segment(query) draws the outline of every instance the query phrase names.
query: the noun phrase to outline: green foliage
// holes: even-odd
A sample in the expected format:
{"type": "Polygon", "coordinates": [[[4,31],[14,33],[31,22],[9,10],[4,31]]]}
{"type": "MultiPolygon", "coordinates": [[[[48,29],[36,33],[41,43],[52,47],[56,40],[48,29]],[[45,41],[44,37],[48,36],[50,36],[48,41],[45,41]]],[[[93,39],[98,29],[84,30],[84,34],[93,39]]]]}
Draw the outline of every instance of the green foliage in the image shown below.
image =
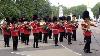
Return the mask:
{"type": "Polygon", "coordinates": [[[100,10],[99,12],[100,6],[100,2],[98,2],[92,9],[94,16],[96,16],[97,19],[99,16],[100,10]]]}
{"type": "Polygon", "coordinates": [[[58,18],[59,14],[59,7],[54,6],[50,7],[52,8],[52,16],[57,16],[58,18]]]}
{"type": "MultiPolygon", "coordinates": [[[[75,14],[78,17],[79,15],[82,16],[82,13],[88,8],[84,5],[75,6],[70,8],[67,8],[67,7],[61,5],[63,9],[63,14],[64,14],[64,16],[70,15],[70,13],[75,14]]],[[[55,9],[54,12],[57,12],[55,9]]],[[[54,8],[57,9],[57,8],[54,8]]],[[[58,13],[55,13],[58,14],[58,13]]],[[[58,10],[59,11],[59,10],[58,10]]]]}
{"type": "Polygon", "coordinates": [[[86,9],[87,11],[87,7],[84,5],[78,5],[80,6],[75,6],[70,8],[72,14],[75,14],[78,18],[79,15],[82,16],[82,14],[86,9]]]}
{"type": "Polygon", "coordinates": [[[7,16],[14,17],[19,17],[24,16],[29,19],[31,19],[31,16],[35,14],[36,14],[41,17],[43,17],[49,15],[50,17],[51,13],[51,8],[50,4],[48,0],[15,0],[17,1],[11,0],[1,0],[0,3],[0,19],[2,19],[7,16]]]}
{"type": "MultiPolygon", "coordinates": [[[[15,0],[17,1],[13,0],[0,0],[0,19],[2,19],[6,17],[6,16],[13,17],[18,17],[16,18],[24,16],[28,19],[31,20],[31,16],[35,14],[42,18],[43,17],[48,15],[49,16],[57,16],[58,18],[59,14],[59,5],[58,7],[56,6],[51,6],[49,1],[47,0],[15,0]]],[[[63,10],[65,16],[69,15],[70,13],[75,14],[78,16],[78,15],[82,15],[83,11],[86,10],[86,6],[84,5],[78,5],[80,6],[76,6],[69,8],[68,8],[64,6],[62,6],[63,10]]],[[[94,10],[93,10],[95,14],[97,13],[96,9],[94,10]]]]}
{"type": "Polygon", "coordinates": [[[62,6],[63,10],[64,17],[65,16],[70,15],[71,11],[70,9],[64,6],[62,6]]]}

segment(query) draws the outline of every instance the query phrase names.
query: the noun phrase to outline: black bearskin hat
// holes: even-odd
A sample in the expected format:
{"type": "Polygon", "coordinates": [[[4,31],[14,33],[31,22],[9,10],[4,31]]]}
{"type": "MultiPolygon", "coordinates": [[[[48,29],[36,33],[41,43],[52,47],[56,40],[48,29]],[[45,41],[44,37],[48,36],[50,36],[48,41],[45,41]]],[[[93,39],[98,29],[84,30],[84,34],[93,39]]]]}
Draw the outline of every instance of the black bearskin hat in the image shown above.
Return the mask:
{"type": "Polygon", "coordinates": [[[69,16],[67,16],[67,21],[71,21],[71,17],[69,16]]]}
{"type": "Polygon", "coordinates": [[[32,21],[37,20],[38,16],[37,15],[33,15],[32,19],[34,20],[32,21]]]}
{"type": "Polygon", "coordinates": [[[61,17],[63,18],[61,19],[66,20],[66,17],[64,16],[61,17]]]}
{"type": "Polygon", "coordinates": [[[56,22],[57,21],[57,17],[55,15],[53,18],[53,22],[56,22]]]}
{"type": "Polygon", "coordinates": [[[84,11],[82,17],[84,21],[86,18],[90,19],[89,12],[88,11],[84,11]]]}
{"type": "Polygon", "coordinates": [[[59,20],[63,20],[62,17],[59,17],[59,20]]]}

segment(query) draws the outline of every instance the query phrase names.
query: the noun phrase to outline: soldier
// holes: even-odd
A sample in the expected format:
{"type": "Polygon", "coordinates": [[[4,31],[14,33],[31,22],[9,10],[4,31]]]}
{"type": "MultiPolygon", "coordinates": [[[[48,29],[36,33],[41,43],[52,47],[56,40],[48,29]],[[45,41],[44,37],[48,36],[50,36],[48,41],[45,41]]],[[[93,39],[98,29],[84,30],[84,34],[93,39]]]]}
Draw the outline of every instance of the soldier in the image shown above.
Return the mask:
{"type": "Polygon", "coordinates": [[[50,17],[48,17],[48,25],[49,29],[48,34],[49,39],[52,39],[51,35],[52,37],[52,21],[50,17]]]}
{"type": "Polygon", "coordinates": [[[48,26],[50,30],[48,31],[48,35],[49,39],[52,39],[51,35],[52,37],[52,22],[49,22],[48,26]]]}
{"type": "Polygon", "coordinates": [[[43,25],[43,35],[44,33],[43,39],[43,43],[48,43],[48,39],[47,41],[48,37],[48,33],[49,27],[48,28],[46,21],[43,25]]]}
{"type": "Polygon", "coordinates": [[[69,45],[73,43],[71,43],[72,33],[72,28],[71,17],[69,16],[67,16],[67,24],[65,26],[68,37],[68,43],[69,45]]]}
{"type": "Polygon", "coordinates": [[[65,28],[64,34],[64,38],[68,39],[67,38],[68,36],[66,35],[68,35],[67,32],[66,28],[67,22],[66,18],[64,18],[63,23],[63,24],[65,28]]]}
{"type": "Polygon", "coordinates": [[[38,24],[39,34],[39,42],[42,42],[42,27],[41,22],[42,24],[41,20],[38,24]]]}
{"type": "Polygon", "coordinates": [[[91,39],[91,35],[92,33],[90,29],[90,26],[96,26],[94,24],[90,22],[89,12],[88,11],[84,11],[83,16],[83,20],[84,20],[81,25],[82,25],[82,28],[84,36],[86,43],[85,41],[84,52],[87,53],[93,53],[91,52],[90,51],[90,47],[91,39]]]}
{"type": "Polygon", "coordinates": [[[59,41],[62,42],[63,42],[63,38],[65,33],[65,28],[62,21],[59,23],[59,30],[60,34],[59,41]]]}
{"type": "Polygon", "coordinates": [[[55,42],[55,46],[60,46],[58,44],[58,40],[59,30],[59,26],[57,21],[57,17],[54,17],[53,19],[53,23],[54,22],[52,31],[53,33],[53,37],[55,42]]]}
{"type": "Polygon", "coordinates": [[[72,25],[73,23],[72,28],[73,33],[72,36],[72,40],[75,41],[76,41],[76,31],[78,27],[78,24],[76,20],[76,15],[73,15],[72,18],[72,25]]]}
{"type": "Polygon", "coordinates": [[[23,23],[22,22],[19,28],[19,29],[21,36],[21,43],[25,43],[25,41],[24,30],[25,27],[23,23]]]}
{"type": "Polygon", "coordinates": [[[35,48],[39,48],[38,45],[39,35],[38,24],[37,26],[38,23],[39,22],[35,20],[35,22],[31,22],[32,29],[33,33],[34,39],[33,47],[35,48]]]}
{"type": "Polygon", "coordinates": [[[15,25],[11,27],[11,34],[13,41],[13,51],[17,51],[18,41],[18,35],[19,37],[18,33],[19,29],[18,31],[18,25],[16,23],[15,25]]]}
{"type": "Polygon", "coordinates": [[[11,26],[7,25],[7,22],[4,22],[3,25],[1,25],[4,38],[5,46],[6,47],[11,47],[9,45],[9,41],[11,36],[10,27],[11,26]]]}
{"type": "Polygon", "coordinates": [[[29,38],[31,31],[31,29],[28,22],[25,23],[24,31],[25,41],[25,45],[28,45],[29,43],[29,38]]]}

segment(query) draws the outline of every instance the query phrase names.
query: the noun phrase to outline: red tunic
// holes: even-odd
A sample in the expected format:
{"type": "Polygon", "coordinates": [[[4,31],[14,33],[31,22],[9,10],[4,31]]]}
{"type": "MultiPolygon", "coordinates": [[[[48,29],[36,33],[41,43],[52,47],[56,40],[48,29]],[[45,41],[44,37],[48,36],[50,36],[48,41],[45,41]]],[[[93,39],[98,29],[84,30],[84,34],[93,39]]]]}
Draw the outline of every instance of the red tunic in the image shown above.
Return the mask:
{"type": "Polygon", "coordinates": [[[72,33],[72,25],[70,24],[66,24],[65,27],[66,27],[66,31],[72,33]]]}
{"type": "Polygon", "coordinates": [[[58,24],[54,24],[52,31],[53,31],[53,34],[59,34],[59,25],[58,24]]]}
{"type": "Polygon", "coordinates": [[[72,26],[72,30],[75,30],[79,27],[77,26],[79,25],[75,24],[73,25],[72,26]]]}
{"type": "Polygon", "coordinates": [[[34,33],[39,33],[40,29],[39,31],[38,24],[34,23],[35,24],[31,24],[32,28],[33,28],[32,31],[34,33]]]}
{"type": "Polygon", "coordinates": [[[64,32],[65,28],[66,27],[60,26],[59,28],[59,32],[64,32]]]}
{"type": "MultiPolygon", "coordinates": [[[[6,25],[3,25],[1,26],[3,35],[10,35],[10,30],[8,33],[6,29],[7,28],[6,25]]],[[[9,28],[10,28],[10,27],[9,26],[9,28]]]]}
{"type": "Polygon", "coordinates": [[[88,27],[89,25],[86,23],[84,22],[81,24],[83,28],[82,27],[83,33],[83,35],[86,36],[91,36],[92,32],[90,31],[88,27]]]}
{"type": "Polygon", "coordinates": [[[51,31],[53,28],[53,23],[49,23],[48,26],[51,31]]]}
{"type": "Polygon", "coordinates": [[[83,35],[84,33],[84,36],[91,36],[92,32],[90,31],[84,31],[83,35]]]}
{"type": "Polygon", "coordinates": [[[24,34],[26,35],[30,35],[31,31],[31,30],[27,28],[29,27],[24,27],[24,34]]]}
{"type": "Polygon", "coordinates": [[[13,37],[18,36],[19,36],[18,33],[19,29],[18,31],[18,28],[14,28],[16,29],[12,29],[11,32],[11,36],[15,36],[13,37]]]}
{"type": "Polygon", "coordinates": [[[24,33],[24,25],[21,25],[19,28],[20,33],[24,33]]]}

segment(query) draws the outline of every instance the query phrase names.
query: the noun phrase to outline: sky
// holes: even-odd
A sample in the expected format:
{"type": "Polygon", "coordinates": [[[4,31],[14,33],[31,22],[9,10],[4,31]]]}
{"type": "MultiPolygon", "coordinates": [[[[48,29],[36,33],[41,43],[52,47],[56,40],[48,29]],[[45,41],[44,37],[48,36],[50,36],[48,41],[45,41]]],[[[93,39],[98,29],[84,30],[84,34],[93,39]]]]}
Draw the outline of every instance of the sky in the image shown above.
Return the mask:
{"type": "Polygon", "coordinates": [[[85,5],[89,5],[87,6],[91,8],[94,7],[96,3],[100,2],[100,0],[49,0],[52,5],[58,6],[58,2],[60,5],[63,5],[70,8],[70,7],[79,5],[84,4],[85,5]],[[88,2],[89,2],[89,3],[88,4],[88,2]]]}

